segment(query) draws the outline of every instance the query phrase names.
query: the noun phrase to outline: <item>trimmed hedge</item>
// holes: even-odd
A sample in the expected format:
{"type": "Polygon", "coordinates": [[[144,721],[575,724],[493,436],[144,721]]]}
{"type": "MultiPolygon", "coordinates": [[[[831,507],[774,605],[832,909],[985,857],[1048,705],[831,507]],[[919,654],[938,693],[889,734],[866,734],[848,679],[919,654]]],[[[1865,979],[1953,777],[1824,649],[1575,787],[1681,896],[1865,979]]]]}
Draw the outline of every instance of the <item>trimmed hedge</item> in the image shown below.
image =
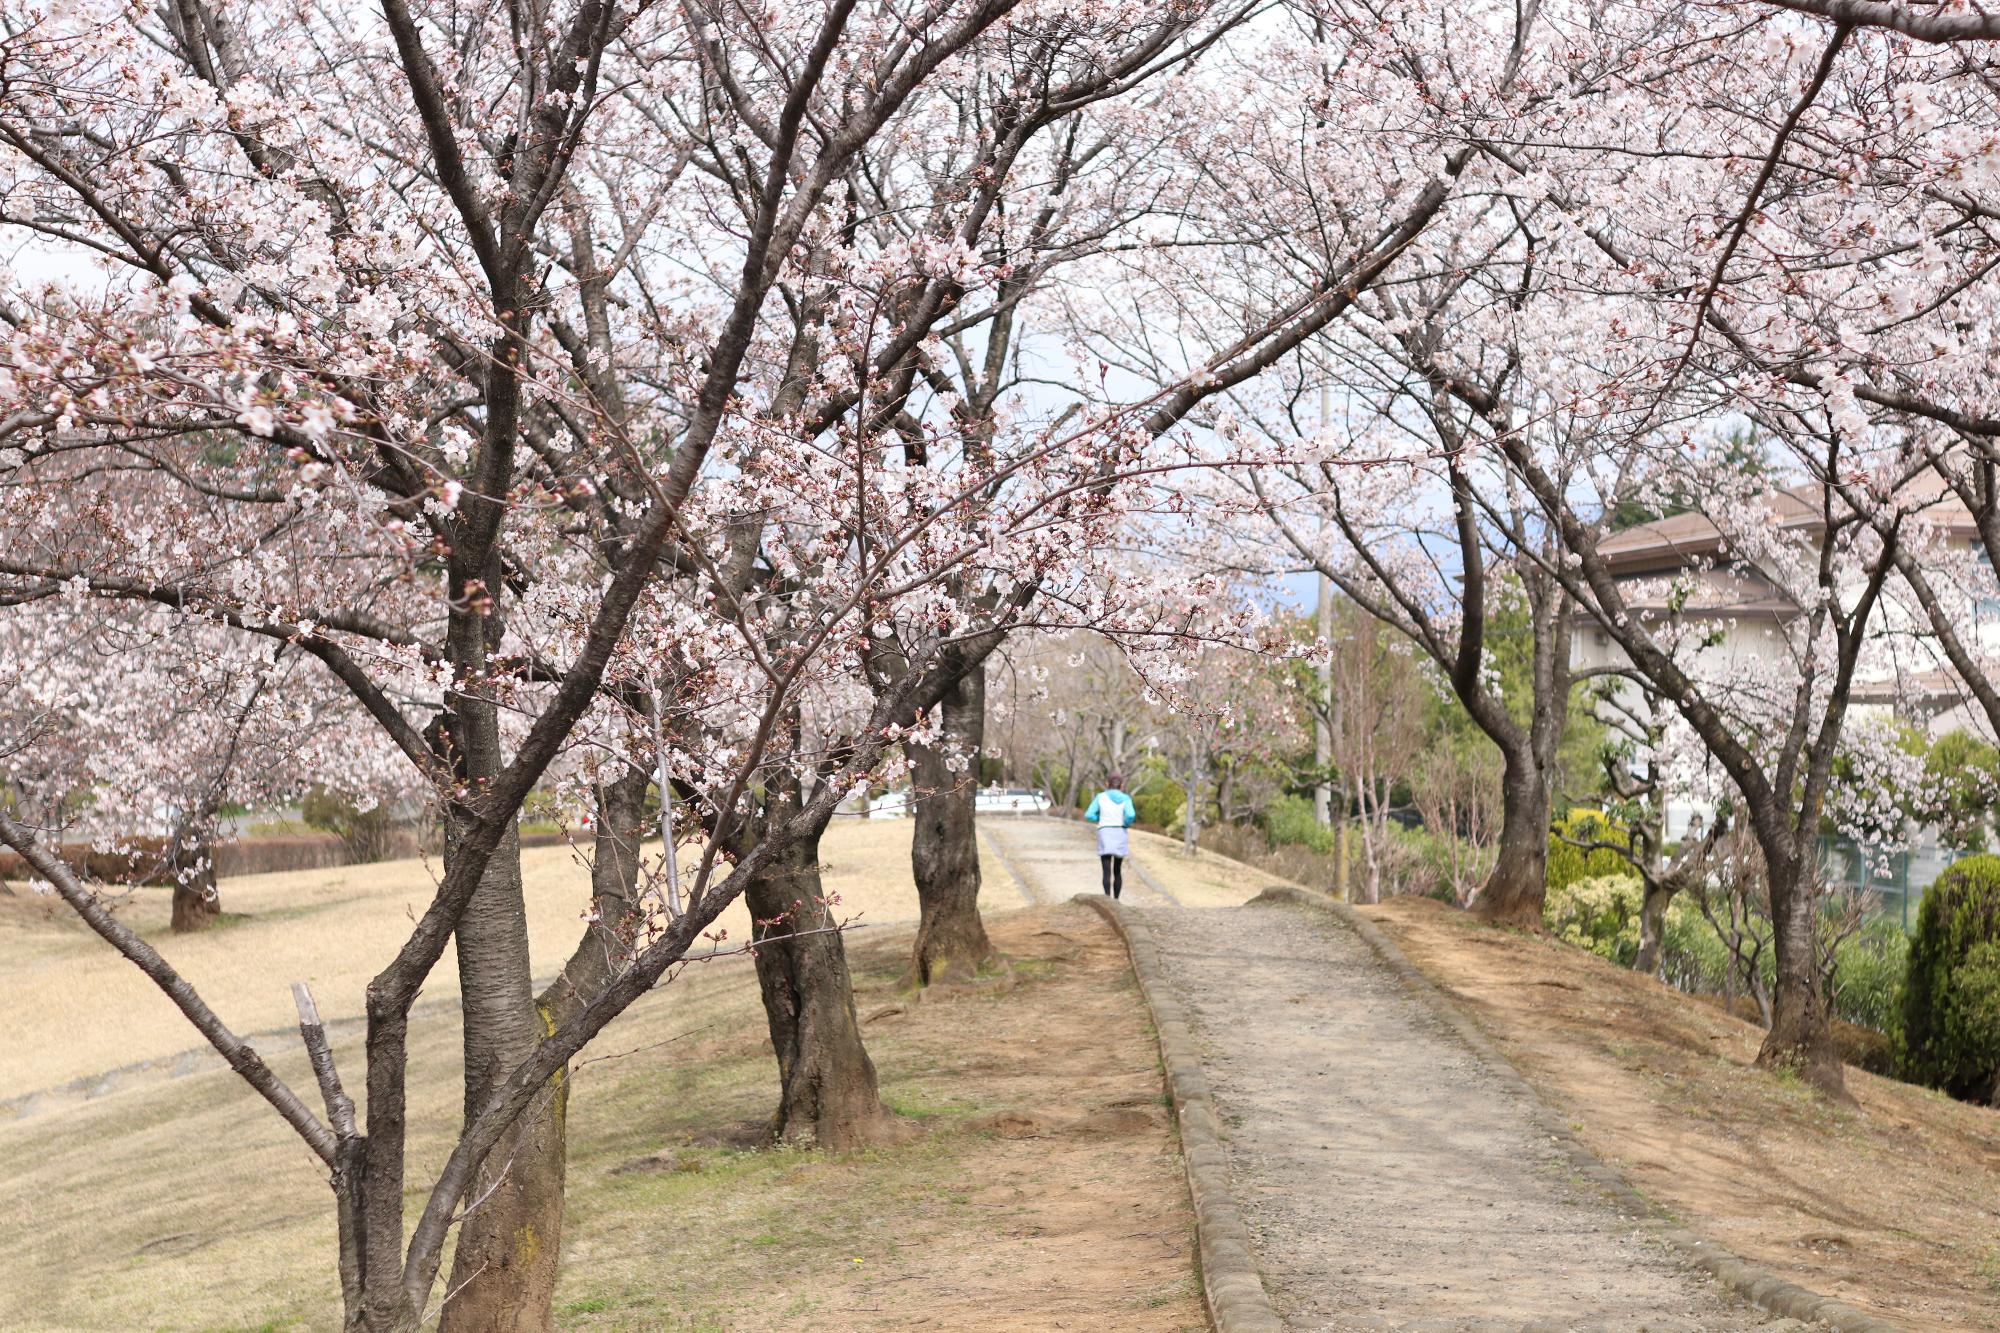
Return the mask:
{"type": "Polygon", "coordinates": [[[1901,1058],[1908,1076],[1964,1100],[2000,1102],[2000,857],[1988,854],[1962,860],[1945,871],[1925,894],[1911,946],[1902,994],[1901,1058]]]}
{"type": "MultiPolygon", "coordinates": [[[[212,850],[217,878],[231,878],[244,875],[325,868],[349,864],[348,852],[340,839],[329,832],[262,836],[219,842],[212,850]]],[[[159,837],[128,838],[123,849],[110,853],[79,843],[64,844],[56,849],[58,858],[88,879],[111,884],[166,886],[173,882],[166,865],[166,839],[159,837]]],[[[34,877],[32,872],[17,852],[0,852],[0,879],[19,881],[34,877]]]]}
{"type": "MultiPolygon", "coordinates": [[[[63,844],[54,849],[58,859],[87,879],[116,884],[168,884],[172,880],[165,870],[167,840],[161,836],[126,839],[124,848],[117,851],[103,851],[82,843],[63,844]]],[[[0,879],[19,880],[33,878],[34,874],[19,853],[0,850],[0,879]]]]}

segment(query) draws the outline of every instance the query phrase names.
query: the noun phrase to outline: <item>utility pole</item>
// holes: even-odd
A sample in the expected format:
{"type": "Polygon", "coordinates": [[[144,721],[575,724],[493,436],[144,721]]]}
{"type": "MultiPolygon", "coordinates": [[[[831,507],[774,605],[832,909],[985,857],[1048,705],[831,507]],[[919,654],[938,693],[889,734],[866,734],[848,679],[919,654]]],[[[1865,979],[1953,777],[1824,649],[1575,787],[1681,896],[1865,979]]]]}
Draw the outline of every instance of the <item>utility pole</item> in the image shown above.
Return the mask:
{"type": "MultiPolygon", "coordinates": [[[[1333,625],[1333,592],[1331,580],[1316,569],[1317,603],[1317,635],[1327,646],[1327,655],[1318,665],[1320,698],[1314,712],[1314,753],[1318,779],[1314,795],[1315,816],[1319,828],[1333,827],[1333,794],[1330,779],[1332,744],[1330,721],[1331,694],[1333,675],[1331,656],[1333,625]]],[[[1323,432],[1329,428],[1332,411],[1331,384],[1322,384],[1319,395],[1320,427],[1323,432]]]]}
{"type": "MultiPolygon", "coordinates": [[[[1347,810],[1335,811],[1331,774],[1333,755],[1333,687],[1334,591],[1331,579],[1316,569],[1316,632],[1328,650],[1325,658],[1319,663],[1317,672],[1320,697],[1314,712],[1314,753],[1318,778],[1313,795],[1317,826],[1334,830],[1335,896],[1342,902],[1350,901],[1347,810]]],[[[1322,383],[1319,394],[1320,430],[1330,430],[1333,413],[1332,384],[1322,383]]]]}
{"type": "Polygon", "coordinates": [[[1332,668],[1333,601],[1331,581],[1322,573],[1317,573],[1317,634],[1327,646],[1327,655],[1317,664],[1318,684],[1320,697],[1314,710],[1314,757],[1318,778],[1314,796],[1316,821],[1321,828],[1332,828],[1333,791],[1330,776],[1332,749],[1330,714],[1333,673],[1332,668]]]}

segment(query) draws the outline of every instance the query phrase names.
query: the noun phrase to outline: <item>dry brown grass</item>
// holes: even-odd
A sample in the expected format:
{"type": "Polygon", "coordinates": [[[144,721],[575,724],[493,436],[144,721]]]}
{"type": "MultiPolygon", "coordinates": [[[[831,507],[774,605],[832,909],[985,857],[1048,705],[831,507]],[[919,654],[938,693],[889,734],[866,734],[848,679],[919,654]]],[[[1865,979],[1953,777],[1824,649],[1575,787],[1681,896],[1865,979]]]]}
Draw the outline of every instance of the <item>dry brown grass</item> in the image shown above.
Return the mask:
{"type": "MultiPolygon", "coordinates": [[[[640,1002],[604,1034],[576,1075],[560,1324],[566,1328],[701,1330],[915,1328],[1184,1330],[1202,1327],[1189,1212],[1149,1031],[1117,942],[1094,914],[1066,906],[1002,913],[1004,872],[989,866],[989,924],[1014,969],[969,988],[932,992],[913,1006],[897,988],[910,938],[900,925],[852,936],[858,997],[887,1102],[926,1131],[910,1144],[835,1156],[731,1147],[769,1111],[775,1079],[751,967],[740,957],[700,965],[640,1002]],[[615,1170],[665,1152],[664,1169],[615,1170]]],[[[4,1329],[323,1329],[336,1324],[329,1193],[314,1160],[229,1072],[218,1070],[152,1082],[0,1127],[0,1246],[9,1256],[0,1317],[4,1329]]],[[[310,960],[323,993],[355,1000],[369,965],[343,954],[385,937],[424,885],[408,863],[224,884],[227,906],[265,914],[210,938],[214,944],[262,943],[265,961],[194,955],[227,1005],[284,1022],[283,1004],[258,1011],[264,988],[283,994],[288,965],[310,960]]],[[[825,847],[830,880],[851,915],[892,922],[915,914],[907,872],[908,821],[840,825],[825,847]]],[[[413,1026],[411,1185],[423,1186],[442,1161],[459,1109],[456,1011],[434,1004],[413,1026]]],[[[157,1047],[184,1048],[185,1030],[153,1019],[126,1025],[126,994],[100,985],[72,982],[73,1030],[109,1028],[98,1048],[125,1062],[135,1036],[157,1047]]],[[[574,929],[583,874],[557,849],[530,854],[538,956],[554,958],[574,929]]],[[[14,920],[0,928],[0,974],[85,959],[90,937],[64,938],[57,923],[14,920]]],[[[83,1066],[55,1042],[8,1058],[38,1077],[83,1066]]],[[[272,1062],[295,1086],[311,1084],[301,1056],[278,1053],[272,1062]]],[[[344,1068],[359,1067],[353,1038],[335,1044],[344,1068]]]]}
{"type": "MultiPolygon", "coordinates": [[[[288,985],[294,979],[309,980],[328,1019],[360,1016],[366,983],[393,955],[434,889],[437,863],[411,860],[223,880],[224,925],[203,934],[176,937],[167,931],[170,892],[155,887],[132,890],[120,910],[240,1034],[287,1029],[295,1020],[288,985]]],[[[55,899],[0,896],[0,1032],[39,1034],[35,1040],[0,1045],[0,1102],[131,1064],[173,1056],[200,1044],[184,1018],[145,977],[86,929],[55,899]]],[[[907,871],[911,821],[852,821],[836,824],[824,844],[828,891],[838,896],[843,915],[862,927],[914,920],[917,900],[907,871]]],[[[580,914],[588,904],[589,870],[583,849],[553,847],[524,850],[523,865],[535,975],[551,976],[580,936],[580,914]]],[[[425,999],[456,999],[456,974],[448,957],[429,978],[425,999]]],[[[732,944],[748,937],[749,919],[739,902],[716,923],[732,944]]]]}
{"type": "Polygon", "coordinates": [[[1135,860],[1185,907],[1211,908],[1241,905],[1275,883],[1289,882],[1269,872],[1203,848],[1191,859],[1184,854],[1182,840],[1135,829],[1130,836],[1135,860]]]}
{"type": "Polygon", "coordinates": [[[1468,915],[1431,900],[1403,898],[1363,911],[1380,924],[1431,979],[1467,1004],[1529,1079],[1568,1114],[1581,1137],[1639,1188],[1695,1230],[1807,1287],[1867,1308],[1910,1330],[2000,1329],[2000,1114],[1850,1068],[1846,1079],[1857,1106],[1832,1106],[1794,1079],[1752,1068],[1762,1032],[1706,1003],[1555,941],[1479,925],[1468,915]]]}

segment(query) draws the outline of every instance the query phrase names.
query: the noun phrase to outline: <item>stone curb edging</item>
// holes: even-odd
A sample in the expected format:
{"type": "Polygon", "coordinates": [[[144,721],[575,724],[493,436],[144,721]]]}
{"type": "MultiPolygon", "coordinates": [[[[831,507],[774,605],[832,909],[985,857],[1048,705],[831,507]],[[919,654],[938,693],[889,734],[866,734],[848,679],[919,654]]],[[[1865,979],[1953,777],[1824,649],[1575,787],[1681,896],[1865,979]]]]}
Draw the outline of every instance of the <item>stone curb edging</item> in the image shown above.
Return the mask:
{"type": "Polygon", "coordinates": [[[1574,1169],[1690,1263],[1753,1304],[1776,1315],[1827,1325],[1841,1333],[1904,1333],[1898,1327],[1850,1305],[1803,1288],[1700,1237],[1668,1217],[1590,1149],[1577,1136],[1462,1006],[1421,972],[1380,928],[1348,905],[1326,895],[1287,885],[1272,885],[1250,901],[1286,901],[1331,913],[1356,932],[1400,979],[1486,1063],[1501,1082],[1523,1096],[1534,1109],[1541,1128],[1563,1147],[1574,1169]]]}
{"type": "Polygon", "coordinates": [[[1168,992],[1151,932],[1101,895],[1077,894],[1070,900],[1098,912],[1123,940],[1145,1002],[1151,1012],[1179,1128],[1183,1160],[1196,1221],[1197,1242],[1205,1301],[1215,1333],[1285,1333],[1285,1326],[1273,1310],[1249,1249],[1249,1234],[1228,1184],[1226,1155],[1212,1098],[1184,1008],[1168,992]]]}

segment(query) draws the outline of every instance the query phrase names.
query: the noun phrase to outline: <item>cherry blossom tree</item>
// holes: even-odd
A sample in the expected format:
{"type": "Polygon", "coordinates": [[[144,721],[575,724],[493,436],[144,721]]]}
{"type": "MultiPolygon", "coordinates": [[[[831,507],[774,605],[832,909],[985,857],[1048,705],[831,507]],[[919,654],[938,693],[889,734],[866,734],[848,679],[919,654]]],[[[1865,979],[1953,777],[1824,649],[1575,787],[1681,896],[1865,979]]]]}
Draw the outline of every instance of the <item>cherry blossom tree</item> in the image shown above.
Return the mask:
{"type": "MultiPolygon", "coordinates": [[[[0,133],[13,186],[0,222],[100,260],[96,284],[16,282],[7,292],[6,465],[17,511],[0,574],[28,589],[77,581],[93,596],[152,603],[316,659],[344,685],[444,806],[447,864],[435,897],[369,991],[365,1122],[342,1090],[310,1005],[301,1008],[327,1107],[322,1121],[11,815],[0,830],[90,923],[158,981],[328,1165],[335,1185],[349,1326],[406,1329],[424,1318],[449,1233],[459,1230],[443,1321],[458,1327],[545,1326],[559,1246],[563,1064],[617,1014],[673,968],[731,898],[784,858],[957,678],[932,645],[820,755],[814,785],[793,764],[807,702],[858,665],[857,651],[952,570],[921,538],[949,510],[913,496],[885,558],[846,570],[826,559],[823,520],[771,541],[772,513],[827,510],[825,487],[854,454],[810,455],[780,391],[797,339],[765,322],[767,299],[841,230],[839,183],[868,146],[900,133],[926,82],[1044,30],[1122,17],[997,3],[762,13],[586,4],[505,26],[387,0],[379,17],[349,27],[284,11],[74,9],[10,24],[0,133]],[[667,920],[635,919],[629,855],[601,854],[594,915],[559,994],[531,993],[513,819],[527,793],[560,761],[588,773],[629,812],[636,771],[662,771],[701,815],[702,853],[667,920]],[[409,1004],[453,940],[465,1003],[466,1124],[413,1229],[403,1226],[403,1096],[409,1004]],[[747,795],[781,793],[753,848],[736,851],[747,795]],[[767,556],[779,584],[752,598],[748,571],[767,556]]],[[[1101,481],[1101,417],[1042,450],[1048,473],[1017,514],[1101,481]]],[[[1074,553],[1073,536],[1039,523],[1035,542],[1074,553]]]]}
{"type": "MultiPolygon", "coordinates": [[[[855,188],[897,243],[984,252],[997,275],[990,298],[937,323],[935,344],[920,342],[932,309],[917,293],[889,291],[875,298],[875,309],[895,318],[897,332],[849,371],[857,424],[930,469],[994,461],[1002,478],[1013,465],[1010,433],[1023,410],[1022,350],[1045,329],[1056,329],[1077,372],[1063,386],[1055,414],[1124,414],[1129,432],[1103,459],[1107,475],[1131,465],[1156,439],[1199,422],[1203,405],[1255,379],[1346,313],[1383,276],[1451,198],[1467,153],[1424,164],[1425,146],[1411,144],[1355,164],[1328,156],[1297,182],[1290,161],[1257,162],[1255,179],[1298,196],[1360,187],[1370,205],[1327,224],[1281,281],[1245,285],[1235,270],[1204,274],[1199,286],[1227,286],[1226,307],[1196,300],[1172,313],[1183,332],[1171,349],[1147,342],[1152,320],[1186,273],[1177,270],[1182,252],[1255,253],[1272,234],[1268,214],[1242,215],[1250,139],[1273,122],[1324,131],[1328,106],[1340,100],[1393,123],[1422,100],[1409,82],[1384,87],[1379,64],[1389,57],[1367,8],[1328,5],[1273,34],[1260,31],[1210,52],[1225,23],[1134,29],[1117,57],[1094,54],[1100,84],[1054,84],[1045,95],[1000,106],[989,127],[975,98],[957,104],[953,124],[992,135],[993,149],[964,153],[966,160],[1011,159],[1023,131],[1049,126],[1039,191],[989,215],[986,190],[955,185],[945,198],[967,197],[972,207],[939,210],[924,190],[889,198],[873,179],[855,188]],[[1156,79],[1145,100],[1126,98],[1090,117],[1072,115],[1082,87],[1126,88],[1142,76],[1156,79]],[[1217,117],[1216,87],[1247,90],[1227,116],[1217,117]],[[1156,76],[1198,56],[1205,78],[1156,76]]],[[[953,757],[978,751],[984,657],[963,651],[963,695],[947,700],[943,746],[912,755],[920,807],[912,861],[924,909],[911,975],[978,963],[988,950],[978,914],[972,790],[953,757]]],[[[1485,55],[1507,80],[1522,60],[1532,19],[1526,17],[1485,55]]],[[[1024,591],[1010,579],[1011,593],[977,581],[958,594],[986,614],[1024,591]]],[[[885,653],[881,682],[897,676],[885,653]]],[[[1442,34],[1434,13],[1420,29],[1442,34]]]]}
{"type": "MultiPolygon", "coordinates": [[[[1565,45],[1515,111],[1465,127],[1490,193],[1487,231],[1426,321],[1449,332],[1427,379],[1461,406],[1549,538],[1521,552],[1683,719],[1728,775],[1769,869],[1779,978],[1765,1061],[1802,1064],[1824,1086],[1839,1087],[1814,954],[1817,831],[1859,670],[1876,649],[1875,619],[1912,502],[1906,487],[1911,441],[1973,423],[1961,408],[1929,391],[1969,371],[1979,358],[1930,319],[1941,301],[1980,303],[1978,246],[1939,247],[1925,177],[1903,178],[1918,189],[1856,189],[1887,176],[1867,164],[1887,144],[1901,164],[1946,95],[1956,91],[1952,52],[1914,57],[1900,38],[1859,36],[1843,23],[1828,31],[1776,9],[1652,11],[1622,5],[1538,10],[1565,45]],[[1720,608],[1683,615],[1700,582],[1636,585],[1602,553],[1605,518],[1633,499],[1692,480],[1703,490],[1717,571],[1767,587],[1784,610],[1776,661],[1751,662],[1711,638],[1720,608]],[[1713,457],[1719,422],[1750,416],[1781,440],[1782,471],[1801,485],[1786,496],[1735,484],[1713,457]],[[1881,508],[1858,507],[1847,491],[1887,497],[1881,508]]],[[[1480,235],[1470,224],[1425,238],[1480,235]]],[[[1955,160],[1974,161],[1975,128],[1955,160]]]]}
{"type": "Polygon", "coordinates": [[[1590,11],[1530,4],[1470,25],[1447,6],[1411,5],[1388,15],[1327,3],[1298,6],[1299,28],[1270,98],[1253,98],[1221,122],[1203,161],[1230,203],[1207,210],[1258,236],[1253,245],[1213,236],[1138,269],[1167,293],[1129,322],[1091,310],[1092,345],[1130,374],[1160,376],[1241,314],[1245,294],[1312,287],[1332,256],[1386,238],[1396,253],[1351,290],[1342,318],[1272,351],[1267,373],[1211,414],[1219,456],[1235,464],[1252,496],[1249,542],[1285,551],[1279,564],[1312,566],[1420,645],[1507,759],[1502,852],[1478,900],[1482,913],[1517,924],[1539,924],[1550,788],[1569,695],[1569,613],[1560,591],[1514,551],[1518,544],[1546,549],[1556,540],[1533,504],[1507,477],[1486,437],[1515,370],[1505,318],[1536,271],[1518,243],[1519,216],[1488,191],[1511,181],[1514,169],[1473,151],[1496,128],[1544,121],[1550,86],[1585,83],[1620,64],[1638,39],[1624,29],[1580,55],[1567,30],[1590,11]],[[1492,685],[1486,627],[1501,576],[1511,569],[1529,599],[1534,627],[1533,706],[1516,710],[1492,685]],[[1299,405],[1330,384],[1339,418],[1300,428],[1299,405]]]}
{"type": "MultiPolygon", "coordinates": [[[[1105,400],[1037,404],[1022,351],[1045,319],[1042,294],[1077,262],[1128,240],[1170,184],[1158,167],[1161,114],[1151,87],[1181,74],[1242,20],[1244,9],[1193,5],[1163,12],[1155,22],[1109,24],[1094,45],[1078,45],[1078,29],[1058,25],[1039,47],[1017,42],[1007,61],[933,90],[929,129],[859,158],[845,185],[855,213],[843,243],[857,256],[929,254],[937,271],[916,281],[877,260],[853,267],[838,301],[823,309],[804,299],[792,306],[828,323],[812,354],[823,361],[839,360],[841,391],[811,405],[811,428],[844,430],[950,486],[983,485],[982,504],[997,504],[1046,443],[1044,426],[1090,407],[1101,413],[1117,406],[1105,400]]],[[[1004,633],[984,633],[948,646],[962,673],[939,705],[936,742],[909,747],[915,820],[911,862],[921,910],[909,976],[920,985],[951,970],[976,970],[992,953],[980,916],[974,794],[985,721],[986,661],[1006,641],[1004,633]]],[[[961,613],[988,630],[1006,624],[1035,591],[996,562],[945,588],[961,613]]],[[[909,666],[902,644],[885,639],[867,661],[867,678],[878,693],[896,688],[909,666]]],[[[1103,459],[1106,491],[1124,466],[1127,446],[1103,459]]],[[[1106,494],[1090,502],[1101,514],[1119,511],[1106,494]]]]}
{"type": "MultiPolygon", "coordinates": [[[[1283,462],[1247,468],[1244,479],[1283,559],[1298,562],[1334,583],[1350,601],[1399,633],[1431,664],[1504,761],[1499,854],[1473,902],[1487,919],[1536,928],[1541,918],[1552,797],[1578,672],[1572,662],[1572,606],[1539,562],[1557,543],[1524,491],[1512,486],[1463,398],[1493,409],[1502,395],[1471,387],[1472,374],[1444,364],[1436,346],[1441,330],[1428,320],[1406,338],[1417,373],[1392,374],[1379,402],[1349,415],[1360,439],[1325,434],[1312,446],[1282,450],[1283,462]],[[1523,697],[1510,697],[1497,666],[1497,624],[1512,617],[1525,621],[1527,653],[1523,697]]],[[[1593,453],[1573,437],[1558,467],[1573,474],[1593,453]]],[[[1509,358],[1495,350],[1504,384],[1509,358]]]]}
{"type": "Polygon", "coordinates": [[[13,794],[45,832],[133,860],[141,878],[162,878],[173,886],[171,925],[178,932],[211,925],[221,911],[214,866],[220,812],[225,804],[269,807],[293,798],[307,785],[318,785],[368,807],[407,795],[407,767],[352,704],[351,695],[282,642],[247,657],[230,652],[230,635],[161,607],[111,607],[69,586],[19,586],[10,598],[20,607],[0,620],[0,672],[18,685],[0,693],[1,731],[18,751],[8,775],[13,794]]]}

